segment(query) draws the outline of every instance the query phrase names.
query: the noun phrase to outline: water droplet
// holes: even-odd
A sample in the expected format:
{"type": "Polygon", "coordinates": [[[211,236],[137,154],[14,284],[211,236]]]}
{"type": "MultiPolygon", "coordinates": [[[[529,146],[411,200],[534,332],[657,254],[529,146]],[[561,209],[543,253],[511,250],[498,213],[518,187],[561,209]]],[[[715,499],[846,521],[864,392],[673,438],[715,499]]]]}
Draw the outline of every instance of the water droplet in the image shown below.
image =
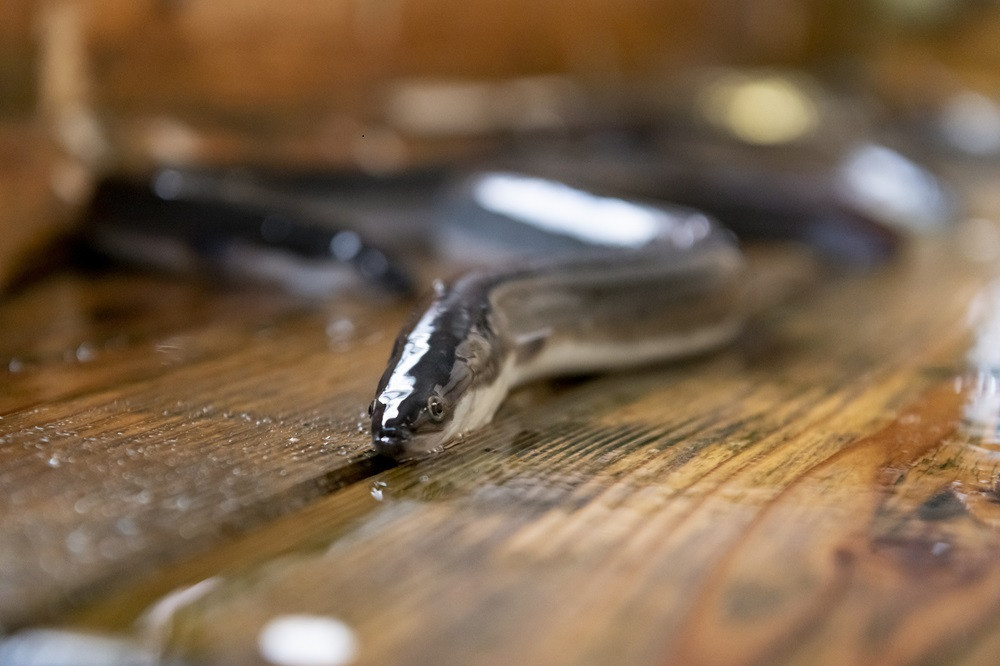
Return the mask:
{"type": "Polygon", "coordinates": [[[139,529],[134,519],[134,518],[127,516],[119,519],[116,523],[116,530],[121,534],[127,536],[134,536],[139,533],[139,529]]]}
{"type": "Polygon", "coordinates": [[[60,461],[57,456],[52,456],[47,462],[48,466],[55,468],[60,467],[60,461]]]}
{"type": "Polygon", "coordinates": [[[372,484],[370,492],[373,498],[377,501],[381,502],[384,498],[384,490],[387,486],[387,482],[377,481],[372,484]]]}
{"type": "Polygon", "coordinates": [[[355,325],[349,318],[337,318],[329,321],[326,328],[326,335],[331,343],[342,344],[351,340],[355,331],[355,325]]]}
{"type": "Polygon", "coordinates": [[[337,260],[344,261],[348,261],[354,258],[362,248],[362,243],[358,234],[352,231],[347,230],[336,233],[330,241],[330,249],[333,255],[337,260]]]}
{"type": "Polygon", "coordinates": [[[168,508],[184,511],[190,508],[191,500],[187,496],[181,495],[171,499],[167,502],[168,508]]]}
{"type": "Polygon", "coordinates": [[[160,197],[164,199],[172,199],[176,198],[182,193],[184,186],[184,177],[182,173],[174,169],[164,169],[155,175],[153,182],[153,188],[155,193],[160,197]]]}
{"type": "Polygon", "coordinates": [[[11,358],[8,362],[7,368],[10,373],[17,373],[21,372],[24,368],[23,362],[16,358],[11,358]]]}
{"type": "Polygon", "coordinates": [[[77,528],[68,534],[65,540],[66,546],[69,551],[77,555],[80,555],[89,549],[91,541],[90,536],[81,528],[77,528]]]}
{"type": "Polygon", "coordinates": [[[296,437],[290,437],[288,440],[288,442],[293,443],[298,443],[300,440],[300,438],[296,437]]]}
{"type": "Polygon", "coordinates": [[[381,252],[373,249],[368,249],[361,254],[357,264],[359,271],[367,277],[377,279],[383,277],[390,267],[388,260],[381,252]]]}
{"type": "Polygon", "coordinates": [[[87,343],[81,343],[77,348],[75,352],[76,359],[80,362],[89,362],[96,356],[93,347],[87,343]]]}

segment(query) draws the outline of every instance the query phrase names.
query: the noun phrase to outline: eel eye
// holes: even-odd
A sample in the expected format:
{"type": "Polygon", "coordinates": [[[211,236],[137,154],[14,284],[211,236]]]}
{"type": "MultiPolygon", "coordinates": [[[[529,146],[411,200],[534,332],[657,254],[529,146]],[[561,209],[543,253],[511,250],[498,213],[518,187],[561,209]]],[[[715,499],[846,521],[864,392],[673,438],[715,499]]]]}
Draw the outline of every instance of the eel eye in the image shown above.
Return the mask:
{"type": "Polygon", "coordinates": [[[428,398],[427,405],[427,411],[430,418],[435,422],[439,422],[443,420],[445,413],[445,407],[444,402],[440,397],[433,395],[428,398]]]}
{"type": "Polygon", "coordinates": [[[368,413],[369,417],[373,416],[374,411],[377,400],[373,400],[368,406],[368,413]]]}

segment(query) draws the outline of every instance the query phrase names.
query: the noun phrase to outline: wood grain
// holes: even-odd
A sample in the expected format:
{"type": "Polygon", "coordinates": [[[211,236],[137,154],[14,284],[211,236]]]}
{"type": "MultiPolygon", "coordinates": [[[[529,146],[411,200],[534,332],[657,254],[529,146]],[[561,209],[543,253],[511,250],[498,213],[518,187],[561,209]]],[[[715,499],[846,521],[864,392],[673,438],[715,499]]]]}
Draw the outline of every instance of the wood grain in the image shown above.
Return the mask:
{"type": "MultiPolygon", "coordinates": [[[[910,663],[921,660],[984,663],[997,647],[991,636],[1000,618],[998,459],[991,442],[962,424],[971,385],[964,383],[967,304],[983,285],[987,271],[965,259],[951,237],[914,242],[899,262],[871,274],[827,276],[755,318],[737,346],[718,354],[643,371],[527,387],[510,398],[493,425],[428,461],[396,467],[371,457],[361,416],[407,304],[376,307],[349,294],[317,307],[274,295],[119,274],[55,277],[3,306],[1,316],[17,322],[0,347],[23,364],[3,382],[0,447],[0,620],[7,628],[56,621],[78,629],[121,632],[173,657],[224,664],[264,663],[254,647],[261,627],[280,613],[334,615],[356,632],[360,663],[910,663]],[[138,620],[163,594],[208,578],[213,586],[154,626],[138,620]]],[[[758,284],[766,284],[774,256],[753,255],[758,284]]]]}
{"type": "Polygon", "coordinates": [[[358,427],[370,389],[365,376],[356,375],[352,359],[361,350],[374,359],[386,334],[361,318],[352,318],[351,306],[303,313],[301,305],[286,299],[279,308],[252,292],[238,295],[207,292],[203,286],[120,280],[111,276],[84,281],[74,277],[59,278],[14,301],[8,308],[29,342],[7,361],[2,438],[2,481],[6,496],[0,512],[4,530],[0,606],[6,622],[18,622],[91,587],[144,571],[200,542],[289,508],[337,483],[336,470],[349,464],[368,444],[358,427]],[[343,347],[342,321],[357,338],[350,351],[343,347]],[[25,319],[23,297],[34,304],[34,328],[25,319]],[[271,505],[259,499],[284,493],[290,496],[271,505]]]}

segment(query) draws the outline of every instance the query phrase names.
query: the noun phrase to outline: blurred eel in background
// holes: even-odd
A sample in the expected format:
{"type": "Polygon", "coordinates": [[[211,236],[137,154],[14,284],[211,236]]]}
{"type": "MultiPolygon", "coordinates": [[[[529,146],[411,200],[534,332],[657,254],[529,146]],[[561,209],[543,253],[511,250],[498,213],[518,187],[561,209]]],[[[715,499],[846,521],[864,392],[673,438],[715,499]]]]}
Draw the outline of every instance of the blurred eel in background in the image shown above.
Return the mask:
{"type": "MultiPolygon", "coordinates": [[[[752,3],[730,12],[690,2],[650,3],[625,7],[611,1],[591,3],[568,18],[561,3],[502,0],[489,15],[471,14],[460,0],[346,5],[313,1],[302,4],[130,2],[123,0],[10,0],[0,11],[0,188],[8,205],[0,215],[0,290],[56,236],[63,235],[102,178],[109,181],[94,197],[102,224],[128,211],[108,212],[111,183],[137,182],[165,167],[185,173],[222,173],[239,166],[274,174],[327,173],[331,184],[345,173],[366,173],[375,181],[430,167],[453,179],[470,170],[505,168],[561,180],[596,191],[652,198],[705,208],[740,234],[797,238],[846,263],[873,264],[890,255],[898,239],[868,223],[886,223],[885,200],[910,198],[910,212],[889,214],[915,228],[948,216],[955,209],[935,184],[920,190],[887,173],[923,174],[921,169],[839,169],[850,162],[904,165],[888,149],[920,144],[911,131],[899,144],[884,143],[885,127],[947,111],[939,126],[977,129],[950,137],[981,154],[1000,144],[1000,112],[990,103],[996,68],[982,52],[969,25],[1000,25],[1000,10],[974,3],[752,3]],[[603,138],[640,127],[652,131],[652,141],[609,149],[603,138]],[[823,90],[806,72],[823,72],[835,93],[823,90]],[[740,63],[740,69],[716,67],[721,63],[740,63]]],[[[226,223],[208,239],[181,234],[199,262],[212,262],[227,254],[228,238],[309,259],[315,251],[289,236],[279,243],[226,223]]],[[[393,236],[373,230],[356,232],[362,248],[351,269],[364,279],[388,286],[401,275],[382,247],[393,236]],[[393,273],[380,274],[378,257],[385,257],[393,273]]],[[[298,218],[319,237],[327,213],[312,211],[298,218]]],[[[360,216],[331,222],[344,230],[367,224],[360,216]]],[[[243,206],[230,198],[198,206],[243,206]]]]}

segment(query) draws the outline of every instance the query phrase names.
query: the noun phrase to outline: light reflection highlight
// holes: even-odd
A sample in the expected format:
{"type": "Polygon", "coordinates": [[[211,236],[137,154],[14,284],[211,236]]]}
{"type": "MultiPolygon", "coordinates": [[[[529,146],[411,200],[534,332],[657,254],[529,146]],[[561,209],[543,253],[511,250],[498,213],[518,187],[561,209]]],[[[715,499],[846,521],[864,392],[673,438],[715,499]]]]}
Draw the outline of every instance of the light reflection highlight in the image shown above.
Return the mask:
{"type": "Polygon", "coordinates": [[[155,666],[161,663],[159,655],[132,641],[128,638],[56,629],[34,629],[22,631],[8,637],[0,638],[0,664],[7,666],[155,666]]]}
{"type": "Polygon", "coordinates": [[[357,654],[357,641],[353,630],[341,621],[331,617],[314,615],[292,614],[278,616],[269,621],[263,628],[258,637],[258,649],[264,659],[278,666],[338,666],[352,662],[357,654]]]}
{"type": "Polygon", "coordinates": [[[486,174],[475,183],[473,195],[479,205],[490,212],[515,219],[525,224],[550,233],[579,240],[588,244],[627,248],[641,248],[657,238],[661,229],[672,222],[671,216],[650,206],[644,206],[620,199],[595,195],[558,182],[532,177],[501,173],[486,174]]]}
{"type": "Polygon", "coordinates": [[[972,379],[966,383],[967,399],[963,414],[965,427],[969,434],[981,438],[980,443],[994,448],[1000,444],[1000,280],[996,280],[981,292],[974,300],[969,309],[968,322],[975,335],[973,345],[966,356],[973,373],[972,379]]]}
{"type": "Polygon", "coordinates": [[[950,202],[947,194],[935,176],[905,156],[887,147],[872,143],[864,143],[849,152],[839,168],[839,178],[846,195],[857,205],[882,222],[911,230],[926,231],[944,226],[949,220],[951,212],[950,202]]]}
{"type": "Polygon", "coordinates": [[[384,389],[376,399],[386,406],[383,416],[384,421],[398,418],[404,400],[413,393],[416,386],[415,368],[423,358],[431,352],[431,339],[439,313],[438,308],[431,308],[422,317],[414,327],[406,342],[397,365],[384,389]]]}
{"type": "Polygon", "coordinates": [[[785,75],[767,72],[757,73],[727,73],[714,79],[701,94],[699,102],[701,114],[711,122],[734,137],[748,143],[762,145],[779,145],[799,140],[813,132],[819,123],[820,110],[806,86],[785,75]]]}

